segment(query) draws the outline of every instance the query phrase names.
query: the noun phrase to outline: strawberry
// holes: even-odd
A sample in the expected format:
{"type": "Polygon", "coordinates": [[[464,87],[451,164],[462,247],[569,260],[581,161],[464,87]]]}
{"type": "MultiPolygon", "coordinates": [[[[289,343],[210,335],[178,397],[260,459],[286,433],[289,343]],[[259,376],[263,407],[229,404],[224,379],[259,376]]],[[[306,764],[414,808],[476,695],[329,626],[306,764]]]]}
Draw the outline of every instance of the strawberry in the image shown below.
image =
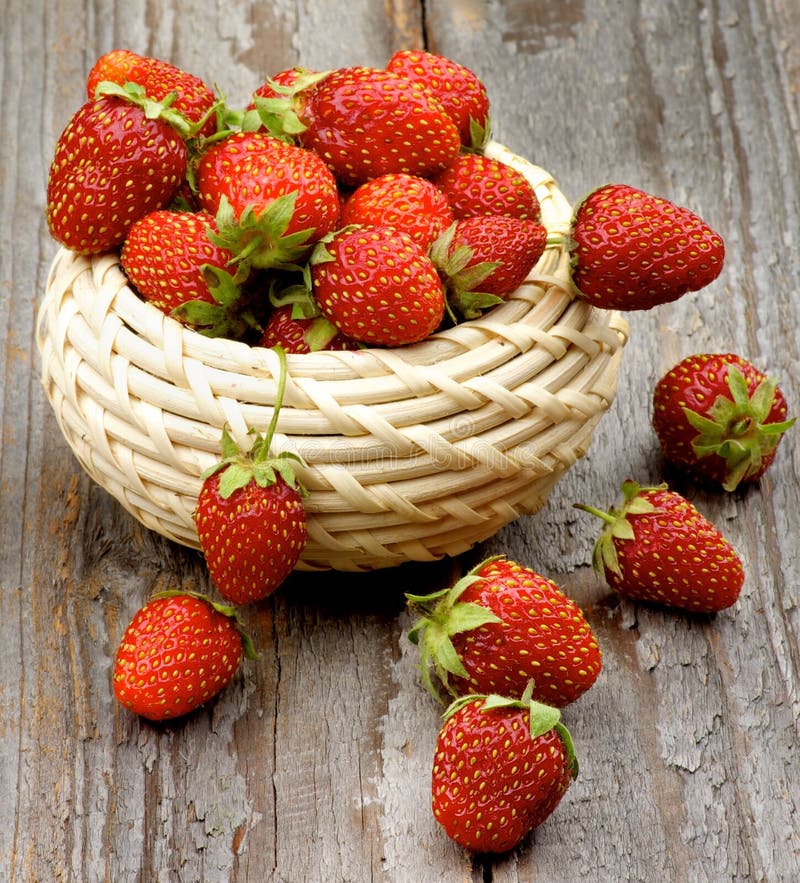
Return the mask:
{"type": "Polygon", "coordinates": [[[149,104],[147,114],[143,108],[144,100],[134,87],[130,93],[130,99],[109,95],[85,103],[73,116],[59,138],[50,168],[47,192],[47,218],[51,235],[64,246],[82,254],[99,254],[119,246],[133,223],[143,216],[168,204],[184,179],[187,167],[187,147],[178,131],[170,123],[178,118],[166,106],[149,104]]]}
{"type": "Polygon", "coordinates": [[[447,197],[455,218],[460,219],[481,215],[500,215],[539,222],[541,214],[541,208],[532,185],[520,172],[499,160],[475,153],[462,153],[444,170],[430,179],[447,197]]]}
{"type": "Polygon", "coordinates": [[[95,98],[101,83],[110,82],[123,87],[127,81],[141,85],[149,99],[163,102],[171,92],[176,94],[172,108],[198,127],[198,134],[208,137],[215,133],[217,126],[214,110],[218,102],[211,88],[199,78],[166,61],[137,54],[127,49],[116,49],[99,57],[87,79],[87,95],[90,100],[95,98]]]}
{"type": "Polygon", "coordinates": [[[607,185],[595,190],[578,205],[572,221],[572,279],[578,295],[599,307],[623,310],[643,310],[678,299],[689,291],[697,291],[712,282],[722,270],[725,252],[722,238],[694,213],[671,202],[626,185],[607,185]]]}
{"type": "Polygon", "coordinates": [[[159,209],[138,220],[131,226],[121,252],[121,263],[128,277],[142,297],[165,313],[210,336],[240,337],[249,326],[244,315],[238,308],[241,302],[241,290],[235,278],[226,269],[232,258],[231,252],[213,243],[210,237],[216,230],[216,220],[206,212],[183,212],[159,209]]]}
{"type": "Polygon", "coordinates": [[[530,831],[542,823],[554,810],[578,774],[578,764],[570,734],[560,720],[560,711],[532,700],[527,692],[515,700],[496,695],[472,695],[456,699],[445,714],[445,721],[438,735],[432,773],[432,805],[434,816],[450,838],[471,851],[483,853],[503,853],[517,846],[530,831]]]}
{"type": "Polygon", "coordinates": [[[730,607],[738,598],[744,579],[742,563],[734,549],[715,526],[701,515],[687,499],[663,486],[642,489],[634,480],[623,483],[623,504],[606,512],[581,504],[576,506],[603,519],[605,525],[594,547],[593,564],[597,573],[603,575],[612,589],[628,599],[652,602],[695,612],[714,612],[730,607]]]}
{"type": "Polygon", "coordinates": [[[212,146],[199,161],[196,176],[199,201],[205,209],[216,216],[219,230],[215,241],[233,253],[235,262],[256,268],[283,267],[303,259],[315,242],[335,229],[339,215],[339,197],[335,179],[321,159],[312,152],[280,140],[262,132],[239,132],[212,146]]]}
{"type": "Polygon", "coordinates": [[[476,150],[484,147],[489,135],[489,100],[486,87],[476,74],[466,67],[446,57],[421,50],[401,50],[394,53],[387,64],[386,69],[401,76],[431,92],[458,127],[462,144],[476,150]]]}
{"type": "Polygon", "coordinates": [[[297,135],[301,144],[317,152],[331,168],[341,184],[353,187],[382,174],[401,172],[424,177],[442,170],[454,160],[460,149],[459,129],[432,94],[390,71],[361,67],[337,69],[296,95],[297,117],[304,128],[297,135]]]}
{"type": "Polygon", "coordinates": [[[288,304],[272,310],[263,330],[259,345],[266,348],[280,346],[286,353],[306,353],[322,350],[354,350],[360,348],[359,344],[338,332],[337,328],[321,315],[308,317],[302,315],[296,316],[292,305],[288,304]]]}
{"type": "Polygon", "coordinates": [[[653,398],[653,425],[660,442],[665,459],[700,483],[720,486],[729,491],[735,490],[741,483],[756,482],[773,462],[783,433],[795,422],[787,419],[787,403],[775,381],[741,356],[727,353],[693,355],[682,360],[662,377],[656,385],[653,398]]]}
{"type": "Polygon", "coordinates": [[[322,313],[346,336],[363,343],[382,346],[400,346],[423,340],[441,324],[444,315],[445,301],[444,289],[434,266],[417,244],[405,233],[391,227],[367,227],[345,228],[319,244],[311,255],[310,270],[313,296],[322,313]]]}
{"type": "Polygon", "coordinates": [[[420,646],[422,676],[427,688],[435,697],[438,692],[431,678],[432,670],[444,688],[456,696],[468,693],[494,693],[519,697],[531,681],[533,699],[560,708],[578,698],[594,683],[601,669],[601,652],[591,627],[578,606],[551,581],[518,563],[499,555],[480,563],[451,587],[425,596],[407,595],[413,610],[421,614],[409,633],[410,641],[420,646]]]}
{"type": "Polygon", "coordinates": [[[467,319],[475,318],[484,310],[503,301],[522,284],[544,251],[547,240],[547,230],[539,223],[510,217],[483,215],[456,221],[432,246],[430,256],[445,281],[449,307],[453,313],[467,319]]]}
{"type": "Polygon", "coordinates": [[[116,655],[113,671],[114,695],[121,704],[140,716],[156,721],[179,717],[194,710],[214,697],[228,685],[238,670],[243,655],[256,658],[252,643],[240,631],[233,610],[219,605],[200,595],[173,591],[156,595],[137,612],[125,631],[116,655]]]}
{"type": "Polygon", "coordinates": [[[242,452],[224,429],[222,436],[222,460],[205,471],[194,516],[200,543],[212,580],[222,596],[236,605],[260,601],[276,590],[297,564],[307,539],[307,520],[302,498],[303,490],[296,479],[292,461],[300,459],[287,451],[271,457],[269,449],[276,427],[286,381],[285,354],[279,348],[281,371],[272,420],[265,435],[254,433],[255,440],[249,453],[242,452]]]}
{"type": "Polygon", "coordinates": [[[341,226],[354,225],[391,226],[406,233],[426,251],[431,245],[453,222],[453,215],[446,197],[429,180],[403,173],[384,175],[366,182],[353,191],[345,200],[341,214],[341,226]]]}

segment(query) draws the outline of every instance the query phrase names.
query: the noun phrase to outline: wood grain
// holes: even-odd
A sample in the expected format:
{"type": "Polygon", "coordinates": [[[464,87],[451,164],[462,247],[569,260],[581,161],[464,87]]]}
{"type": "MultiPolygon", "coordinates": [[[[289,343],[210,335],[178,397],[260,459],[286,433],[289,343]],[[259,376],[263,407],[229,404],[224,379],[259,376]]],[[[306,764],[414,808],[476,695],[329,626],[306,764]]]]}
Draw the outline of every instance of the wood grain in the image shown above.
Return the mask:
{"type": "Polygon", "coordinates": [[[188,0],[77,3],[8,0],[3,18],[0,90],[6,126],[0,144],[0,288],[2,447],[0,454],[0,668],[0,866],[9,881],[442,881],[780,881],[796,879],[800,858],[798,723],[800,717],[798,443],[789,435],[770,474],[755,488],[723,496],[700,492],[665,472],[649,422],[651,389],[660,375],[683,355],[702,350],[737,351],[778,376],[790,403],[800,404],[798,238],[800,234],[800,7],[794,0],[529,2],[492,0],[231,2],[214,5],[188,0]],[[98,55],[118,45],[167,58],[222,86],[233,103],[242,103],[266,75],[287,66],[382,65],[395,48],[426,45],[475,69],[490,89],[497,138],[551,171],[572,200],[609,179],[631,183],[689,205],[725,235],[727,267],[711,288],[634,318],[616,403],[600,426],[590,453],[558,485],[545,511],[511,525],[464,559],[358,576],[298,574],[270,601],[245,613],[261,652],[214,705],[183,722],[153,727],[116,708],[109,685],[110,662],[124,627],[150,591],[169,586],[209,589],[201,559],[141,528],[83,475],[60,436],[39,387],[34,316],[54,247],[44,223],[45,178],[56,137],[83,98],[85,75],[98,55]],[[481,555],[504,552],[554,578],[585,607],[604,650],[604,671],[594,689],[564,712],[582,762],[580,777],[557,810],[518,850],[494,860],[471,856],[448,841],[432,819],[427,788],[439,714],[418,683],[402,592],[444,585],[481,555]],[[572,502],[613,503],[624,477],[656,482],[665,474],[725,531],[744,559],[747,578],[737,607],[715,617],[690,617],[621,602],[595,581],[588,564],[595,526],[572,502]]]}

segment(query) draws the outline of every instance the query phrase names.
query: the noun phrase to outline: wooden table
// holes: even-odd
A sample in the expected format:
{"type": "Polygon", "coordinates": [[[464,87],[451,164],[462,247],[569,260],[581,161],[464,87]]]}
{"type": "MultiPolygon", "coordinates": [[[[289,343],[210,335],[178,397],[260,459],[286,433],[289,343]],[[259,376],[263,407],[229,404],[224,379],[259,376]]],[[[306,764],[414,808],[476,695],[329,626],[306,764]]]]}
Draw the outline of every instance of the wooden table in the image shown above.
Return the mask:
{"type": "Polygon", "coordinates": [[[572,502],[613,503],[624,477],[657,483],[664,473],[650,424],[650,396],[657,377],[686,354],[706,350],[740,352],[777,376],[796,413],[800,406],[798,361],[800,210],[800,7],[795,0],[528,2],[369,0],[207,4],[183,0],[128,3],[8,0],[3,17],[0,265],[2,316],[2,509],[0,519],[2,685],[0,689],[0,878],[15,881],[393,881],[399,883],[474,881],[779,881],[796,879],[800,862],[800,781],[797,720],[800,709],[799,430],[789,434],[768,477],[749,490],[724,496],[678,486],[729,536],[744,560],[747,576],[739,604],[714,618],[692,617],[622,602],[597,583],[588,564],[595,526],[572,502]],[[169,59],[224,87],[230,100],[241,104],[266,75],[299,63],[317,69],[353,63],[382,66],[397,47],[424,46],[462,61],[482,76],[492,96],[496,138],[551,171],[571,200],[608,180],[624,181],[691,206],[725,236],[729,257],[721,277],[708,290],[633,317],[615,406],[603,419],[588,456],[568,472],[541,513],[516,522],[462,560],[410,565],[369,575],[300,574],[245,617],[263,653],[213,705],[179,724],[152,726],[119,709],[110,692],[111,661],[124,626],[151,591],[172,586],[209,590],[201,557],[144,529],[85,476],[62,439],[39,384],[34,320],[54,247],[44,222],[45,180],[55,139],[82,99],[86,73],[98,55],[118,45],[169,59]],[[564,712],[581,759],[581,775],[553,816],[518,849],[493,861],[474,858],[447,840],[429,811],[429,777],[439,711],[419,685],[402,592],[443,586],[480,557],[503,551],[559,581],[584,607],[604,649],[604,670],[594,689],[564,712]]]}

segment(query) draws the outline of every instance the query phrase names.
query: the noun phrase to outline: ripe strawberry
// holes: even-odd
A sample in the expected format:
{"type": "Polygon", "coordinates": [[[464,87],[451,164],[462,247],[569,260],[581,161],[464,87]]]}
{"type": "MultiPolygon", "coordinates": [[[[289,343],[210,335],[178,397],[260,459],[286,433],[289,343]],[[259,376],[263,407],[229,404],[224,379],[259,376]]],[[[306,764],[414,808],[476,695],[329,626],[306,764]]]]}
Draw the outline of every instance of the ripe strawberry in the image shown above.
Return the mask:
{"type": "Polygon", "coordinates": [[[443,321],[445,302],[444,289],[434,266],[417,244],[406,234],[389,227],[345,228],[319,244],[312,255],[310,270],[313,296],[321,311],[344,335],[363,343],[384,346],[401,346],[422,340],[431,334],[443,321]]]}
{"type": "Polygon", "coordinates": [[[421,666],[424,682],[434,697],[438,692],[431,678],[432,670],[444,688],[456,696],[468,693],[491,693],[519,697],[531,681],[533,699],[560,708],[578,698],[594,683],[601,669],[601,652],[591,627],[576,603],[563,594],[556,584],[519,563],[498,556],[480,563],[450,588],[425,596],[407,595],[413,609],[421,614],[409,633],[410,640],[420,646],[421,666]]]}
{"type": "Polygon", "coordinates": [[[676,300],[688,291],[697,291],[712,282],[720,274],[724,259],[724,244],[720,236],[691,211],[627,185],[607,185],[594,191],[580,203],[574,214],[572,229],[572,278],[578,294],[598,307],[623,310],[642,310],[676,300]]]}
{"type": "Polygon", "coordinates": [[[738,598],[744,579],[742,563],[734,549],[715,526],[702,516],[687,499],[666,487],[642,488],[634,481],[626,481],[622,487],[624,499],[621,508],[604,512],[583,504],[576,506],[603,519],[606,524],[594,547],[593,562],[596,572],[604,575],[610,587],[619,594],[630,599],[652,602],[696,612],[715,612],[731,606],[738,598]]]}
{"type": "Polygon", "coordinates": [[[116,698],[124,706],[140,716],[156,721],[179,717],[194,710],[215,696],[229,684],[239,667],[243,654],[255,659],[252,643],[240,631],[232,609],[223,607],[193,593],[167,592],[154,597],[138,611],[126,629],[116,655],[113,673],[113,687],[116,698]]]}
{"type": "Polygon", "coordinates": [[[386,67],[389,71],[404,77],[413,83],[420,85],[432,93],[458,127],[462,144],[477,150],[483,147],[489,137],[489,100],[486,87],[474,72],[462,65],[448,58],[421,50],[399,50],[392,55],[386,67]]]}
{"type": "Polygon", "coordinates": [[[232,258],[231,252],[213,243],[210,237],[216,230],[216,220],[206,212],[180,212],[165,209],[150,213],[131,226],[121,252],[121,264],[128,277],[142,297],[165,313],[210,336],[240,337],[249,326],[241,307],[241,289],[236,280],[226,269],[232,258]]]}
{"type": "Polygon", "coordinates": [[[543,253],[547,242],[547,231],[540,223],[510,217],[483,215],[456,221],[432,246],[430,256],[445,281],[449,308],[458,316],[470,319],[504,300],[521,285],[543,253]]]}
{"type": "Polygon", "coordinates": [[[85,103],[72,117],[58,140],[50,168],[47,192],[47,218],[51,235],[64,246],[81,254],[99,254],[119,246],[133,223],[141,217],[168,204],[184,179],[187,166],[187,148],[181,136],[165,118],[174,118],[164,107],[156,118],[150,118],[136,102],[140,99],[133,91],[131,100],[109,95],[85,103]]]}
{"type": "Polygon", "coordinates": [[[532,185],[520,172],[499,160],[475,153],[462,153],[442,172],[432,177],[433,182],[447,197],[455,218],[460,219],[481,215],[500,215],[539,222],[541,215],[541,208],[532,185]]]}
{"type": "Polygon", "coordinates": [[[289,451],[270,456],[269,449],[276,427],[286,381],[285,354],[278,348],[281,369],[272,420],[264,436],[254,432],[255,440],[249,453],[242,452],[225,430],[222,436],[222,460],[205,472],[194,517],[200,543],[212,580],[223,597],[236,605],[260,601],[276,590],[297,564],[307,539],[307,520],[302,498],[303,490],[296,479],[292,462],[300,459],[289,451]]]}
{"type": "Polygon", "coordinates": [[[198,134],[208,137],[214,134],[217,128],[214,110],[217,100],[211,88],[199,78],[166,61],[137,54],[127,49],[117,49],[103,55],[97,60],[87,79],[87,97],[94,100],[101,82],[111,82],[123,87],[127,81],[136,83],[142,87],[149,98],[155,101],[164,101],[171,92],[177,93],[172,108],[181,113],[186,119],[199,126],[198,134]]]}
{"type": "Polygon", "coordinates": [[[692,355],[682,360],[661,378],[655,388],[653,402],[653,424],[666,460],[699,482],[720,486],[731,492],[742,483],[756,482],[774,460],[783,433],[795,422],[787,419],[787,405],[783,394],[774,381],[741,356],[728,353],[692,355]]]}
{"type": "Polygon", "coordinates": [[[294,307],[289,304],[277,308],[272,311],[265,325],[259,345],[266,348],[280,346],[286,353],[307,353],[322,350],[355,350],[360,348],[358,343],[341,334],[335,326],[321,315],[307,317],[294,315],[294,307]]]}
{"type": "Polygon", "coordinates": [[[402,173],[382,175],[362,184],[347,197],[342,208],[341,226],[354,225],[389,226],[404,231],[425,251],[453,223],[453,215],[446,197],[429,180],[402,173]]]}
{"type": "Polygon", "coordinates": [[[528,692],[515,701],[496,695],[472,695],[456,699],[445,714],[445,722],[438,735],[432,773],[432,806],[434,815],[450,838],[469,850],[484,853],[502,853],[514,848],[534,828],[541,824],[554,810],[578,774],[578,764],[570,734],[561,722],[559,710],[533,701],[528,692]]]}
{"type": "Polygon", "coordinates": [[[206,210],[217,217],[219,236],[214,239],[234,254],[237,263],[258,268],[282,267],[303,259],[315,242],[336,228],[339,216],[339,197],[335,179],[321,159],[312,152],[260,132],[239,132],[211,147],[199,161],[196,177],[199,201],[206,210]]]}
{"type": "Polygon", "coordinates": [[[369,179],[388,173],[402,172],[423,177],[442,170],[454,160],[460,150],[460,138],[457,126],[434,97],[402,77],[388,71],[362,67],[336,69],[311,87],[298,93],[295,99],[298,117],[304,128],[297,136],[304,146],[317,152],[331,168],[341,184],[354,187],[369,179]]]}

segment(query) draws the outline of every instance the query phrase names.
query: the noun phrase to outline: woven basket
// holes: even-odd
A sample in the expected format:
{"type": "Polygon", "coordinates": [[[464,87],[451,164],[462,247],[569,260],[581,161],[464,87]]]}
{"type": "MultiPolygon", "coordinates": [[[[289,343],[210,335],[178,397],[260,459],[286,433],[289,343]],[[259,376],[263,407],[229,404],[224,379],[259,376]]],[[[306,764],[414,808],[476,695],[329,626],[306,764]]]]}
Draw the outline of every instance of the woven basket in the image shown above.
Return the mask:
{"type": "MultiPolygon", "coordinates": [[[[308,490],[309,539],[298,569],[366,570],[462,553],[521,515],[536,512],[567,468],[586,453],[595,424],[614,398],[619,360],[628,328],[619,314],[596,310],[570,293],[567,251],[551,245],[517,293],[486,314],[405,348],[289,355],[286,392],[273,448],[297,452],[306,464],[297,471],[308,490]]],[[[264,431],[271,417],[279,363],[274,351],[197,334],[142,301],[128,285],[115,253],[87,259],[62,248],[53,261],[37,325],[43,385],[64,436],[87,473],[146,526],[179,543],[198,548],[193,516],[203,470],[217,459],[222,426],[226,425],[237,442],[247,445],[250,426],[264,431]]],[[[522,171],[535,187],[547,231],[567,233],[572,209],[549,174],[493,142],[486,151],[522,171]]]]}

